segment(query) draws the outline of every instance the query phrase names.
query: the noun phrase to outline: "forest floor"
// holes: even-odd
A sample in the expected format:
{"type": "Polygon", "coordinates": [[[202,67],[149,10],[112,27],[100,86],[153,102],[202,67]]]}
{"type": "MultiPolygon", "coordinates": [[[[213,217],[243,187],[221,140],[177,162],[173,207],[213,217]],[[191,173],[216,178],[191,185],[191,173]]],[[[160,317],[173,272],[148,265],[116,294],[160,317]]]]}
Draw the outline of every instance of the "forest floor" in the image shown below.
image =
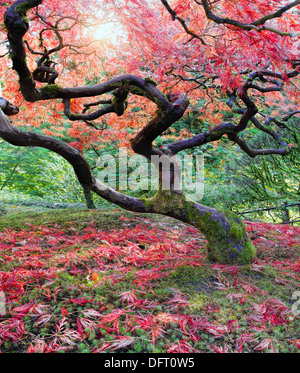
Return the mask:
{"type": "Polygon", "coordinates": [[[120,210],[51,210],[10,207],[6,215],[0,216],[0,313],[0,352],[139,352],[144,353],[169,352],[221,352],[226,353],[299,352],[300,346],[300,228],[284,225],[244,222],[257,250],[257,259],[250,265],[239,267],[211,263],[206,260],[205,239],[197,230],[174,220],[156,216],[134,214],[120,210]]]}

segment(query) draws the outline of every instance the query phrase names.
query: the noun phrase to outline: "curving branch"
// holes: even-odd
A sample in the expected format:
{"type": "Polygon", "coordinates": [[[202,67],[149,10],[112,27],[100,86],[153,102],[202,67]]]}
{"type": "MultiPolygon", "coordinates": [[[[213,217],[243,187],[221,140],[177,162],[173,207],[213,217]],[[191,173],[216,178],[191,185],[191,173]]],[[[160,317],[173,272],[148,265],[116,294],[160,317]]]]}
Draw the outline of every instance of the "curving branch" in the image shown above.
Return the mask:
{"type": "Polygon", "coordinates": [[[219,140],[225,135],[251,157],[255,157],[259,155],[264,155],[271,154],[284,156],[290,152],[291,148],[282,138],[277,131],[270,127],[270,123],[273,121],[279,126],[290,129],[282,122],[288,121],[293,116],[299,113],[299,110],[294,111],[287,115],[280,121],[275,118],[267,118],[263,126],[255,116],[259,112],[256,106],[247,93],[251,89],[257,90],[263,92],[282,91],[284,84],[283,80],[295,77],[300,74],[300,70],[296,69],[289,72],[285,75],[272,71],[264,70],[256,71],[251,73],[243,86],[239,90],[232,93],[227,92],[228,98],[227,103],[234,113],[243,115],[237,124],[225,122],[213,128],[209,131],[202,133],[191,138],[178,141],[166,145],[161,149],[167,154],[174,155],[183,150],[203,145],[213,141],[219,140]],[[250,149],[246,142],[237,133],[242,132],[248,127],[249,122],[253,123],[255,127],[271,136],[281,148],[261,149],[250,149]],[[261,82],[274,85],[266,87],[261,87],[254,83],[255,80],[260,80],[261,82]],[[244,104],[246,108],[242,108],[237,101],[237,94],[244,104]]]}
{"type": "Polygon", "coordinates": [[[64,106],[64,113],[67,117],[69,120],[74,121],[80,120],[85,121],[89,121],[97,119],[106,114],[115,112],[114,107],[114,105],[112,104],[106,107],[100,109],[92,113],[88,114],[72,114],[71,111],[70,99],[65,99],[63,100],[64,106]]]}
{"type": "MultiPolygon", "coordinates": [[[[282,7],[276,11],[257,20],[250,23],[244,23],[234,19],[230,19],[229,17],[220,17],[213,13],[210,6],[209,2],[206,0],[194,0],[195,3],[202,6],[205,12],[206,17],[216,23],[221,24],[234,26],[244,30],[254,30],[260,32],[264,30],[272,32],[277,34],[281,36],[286,36],[295,37],[300,35],[300,32],[296,33],[284,32],[274,28],[266,26],[264,26],[267,21],[272,19],[279,18],[286,12],[300,4],[300,0],[295,1],[282,7]]],[[[207,45],[206,44],[202,37],[189,29],[184,19],[178,16],[175,10],[171,8],[167,0],[161,0],[161,2],[170,14],[173,21],[178,20],[182,25],[186,33],[196,39],[200,40],[203,45],[207,45]]]]}
{"type": "Polygon", "coordinates": [[[298,133],[300,133],[300,131],[295,130],[289,127],[286,123],[287,122],[295,115],[300,114],[300,110],[296,110],[292,112],[291,112],[282,118],[280,119],[273,117],[268,117],[265,122],[266,127],[267,126],[271,124],[272,122],[276,125],[281,128],[284,128],[291,132],[298,133]]]}
{"type": "Polygon", "coordinates": [[[208,131],[187,139],[176,141],[163,146],[161,150],[170,155],[175,155],[181,151],[204,145],[210,142],[216,141],[221,139],[225,134],[232,133],[237,125],[227,122],[221,124],[208,131]]]}
{"type": "MultiPolygon", "coordinates": [[[[190,103],[185,95],[175,95],[165,96],[157,87],[155,82],[149,78],[143,79],[133,75],[124,75],[117,77],[96,85],[72,88],[63,88],[53,83],[57,76],[54,72],[46,50],[39,62],[38,69],[31,73],[26,63],[26,57],[25,45],[23,41],[23,37],[29,27],[24,18],[23,5],[26,11],[30,9],[30,5],[35,6],[41,2],[33,2],[18,0],[12,7],[8,8],[5,18],[5,22],[8,32],[10,45],[12,53],[13,67],[17,72],[19,76],[20,88],[24,98],[28,101],[33,102],[45,100],[63,99],[65,115],[71,120],[84,120],[87,124],[95,126],[90,121],[109,113],[115,113],[119,116],[123,115],[126,109],[127,105],[126,101],[129,94],[132,94],[144,97],[154,102],[158,108],[155,116],[137,135],[132,141],[131,145],[133,150],[149,159],[151,155],[159,153],[157,149],[152,149],[152,144],[154,140],[171,126],[175,122],[181,118],[190,103]],[[86,113],[87,109],[95,105],[86,106],[84,112],[80,114],[75,114],[71,113],[70,99],[76,98],[101,96],[112,91],[112,96],[108,106],[99,109],[89,114],[86,113]],[[36,88],[35,80],[51,83],[39,89],[36,88]],[[22,23],[22,32],[15,32],[19,23],[22,23]],[[19,7],[22,3],[22,13],[19,7]]],[[[63,46],[62,38],[59,45],[63,46]]]]}
{"type": "MultiPolygon", "coordinates": [[[[119,116],[123,115],[127,106],[127,98],[129,94],[139,95],[153,101],[157,106],[157,112],[155,116],[136,136],[131,142],[132,148],[135,152],[150,159],[151,155],[163,153],[173,155],[182,150],[218,140],[226,134],[231,141],[237,143],[248,155],[277,154],[285,155],[290,149],[275,130],[266,125],[262,126],[255,116],[258,110],[255,104],[249,96],[248,91],[252,89],[262,92],[281,91],[285,80],[299,75],[297,60],[294,64],[295,70],[282,74],[267,70],[256,71],[251,73],[245,83],[240,89],[238,94],[246,108],[239,108],[240,120],[235,124],[226,122],[206,132],[189,139],[179,141],[166,145],[161,150],[153,149],[152,142],[174,123],[180,119],[189,105],[186,95],[171,95],[167,97],[156,87],[156,83],[148,78],[144,79],[131,75],[123,75],[93,86],[66,88],[53,84],[57,76],[55,69],[49,60],[49,54],[64,47],[59,27],[63,19],[58,20],[52,28],[57,35],[60,44],[49,52],[45,50],[36,70],[31,73],[26,63],[26,54],[23,37],[28,28],[28,23],[24,17],[29,9],[40,4],[43,1],[34,1],[18,0],[6,12],[5,19],[12,55],[13,67],[19,75],[21,92],[26,100],[33,102],[44,100],[63,99],[64,105],[64,113],[71,121],[82,120],[96,128],[90,121],[97,119],[109,113],[115,113],[119,116]],[[256,127],[272,136],[278,143],[282,145],[282,149],[251,150],[237,134],[245,130],[249,122],[253,123],[256,127]],[[71,113],[70,100],[74,98],[99,96],[112,92],[112,98],[108,100],[102,100],[85,107],[83,113],[79,114],[71,113]],[[108,104],[91,113],[85,113],[88,109],[101,103],[108,104]],[[35,80],[50,83],[38,90],[35,85],[35,80]],[[261,86],[255,83],[257,80],[268,86],[261,86]]],[[[251,24],[249,27],[255,27],[262,24],[272,17],[278,17],[293,6],[282,8],[282,12],[277,12],[251,24]]],[[[216,22],[223,23],[224,19],[214,16],[210,10],[207,1],[203,0],[202,4],[207,14],[216,22]]],[[[172,16],[173,20],[177,19],[183,24],[166,0],[160,0],[172,16]]],[[[226,18],[227,23],[237,25],[237,21],[232,22],[226,18]]],[[[292,4],[298,4],[300,0],[292,4]]]]}
{"type": "Polygon", "coordinates": [[[194,147],[203,145],[207,143],[219,140],[226,134],[238,133],[244,131],[252,117],[258,112],[258,110],[254,102],[249,97],[247,92],[250,87],[248,82],[246,82],[240,91],[239,96],[246,106],[246,108],[242,113],[241,111],[242,116],[240,120],[237,124],[225,122],[204,133],[202,133],[189,139],[180,140],[169,144],[163,147],[163,149],[167,154],[174,155],[183,150],[188,149],[194,147]]]}
{"type": "MultiPolygon", "coordinates": [[[[282,148],[278,150],[279,149],[273,149],[273,154],[286,155],[292,148],[285,142],[277,131],[270,127],[270,123],[274,120],[275,122],[275,118],[267,118],[262,126],[261,122],[254,116],[250,118],[250,119],[254,126],[263,132],[264,132],[271,136],[282,148]]],[[[233,112],[240,114],[244,114],[245,109],[241,108],[236,99],[236,94],[227,92],[229,98],[227,101],[228,106],[232,109],[233,112]]],[[[237,137],[231,136],[230,139],[238,144],[243,151],[243,148],[246,149],[245,151],[249,156],[251,152],[248,149],[246,145],[240,146],[243,143],[237,137]]],[[[271,154],[271,150],[270,148],[266,154],[271,154]]],[[[264,155],[260,152],[255,155],[264,155]]]]}
{"type": "Polygon", "coordinates": [[[34,146],[41,147],[52,151],[61,156],[71,164],[80,183],[85,190],[91,190],[100,196],[113,203],[127,210],[139,212],[154,212],[151,208],[144,205],[144,203],[137,198],[127,196],[110,188],[96,180],[92,173],[91,169],[88,163],[79,151],[73,148],[69,145],[57,139],[48,136],[37,134],[33,132],[25,132],[18,129],[13,126],[7,116],[15,115],[19,112],[18,108],[2,98],[0,98],[0,137],[11,144],[17,146],[25,146],[23,147],[34,146]]]}
{"type": "Polygon", "coordinates": [[[235,143],[247,154],[252,158],[255,158],[256,156],[263,155],[272,155],[270,154],[277,155],[285,156],[291,149],[291,147],[287,146],[283,148],[279,149],[273,149],[275,148],[267,149],[251,149],[244,140],[235,133],[230,133],[229,135],[228,133],[228,138],[235,143]]]}
{"type": "MultiPolygon", "coordinates": [[[[290,149],[273,128],[261,124],[255,117],[259,110],[249,94],[252,89],[261,92],[281,91],[285,80],[296,76],[300,73],[297,69],[300,61],[293,61],[295,70],[283,75],[266,69],[251,73],[246,81],[235,93],[239,98],[243,106],[238,108],[238,112],[241,116],[236,123],[225,122],[206,132],[185,140],[178,141],[157,149],[153,147],[154,140],[183,116],[189,105],[189,101],[186,94],[164,95],[153,80],[132,75],[122,75],[92,86],[72,87],[62,87],[54,83],[58,77],[53,63],[48,56],[66,46],[60,34],[64,29],[61,18],[55,25],[48,25],[58,38],[58,45],[49,52],[41,42],[44,53],[32,52],[41,56],[37,69],[32,73],[26,62],[26,45],[23,39],[29,27],[26,17],[27,11],[41,4],[43,0],[17,0],[5,12],[5,25],[7,29],[13,68],[18,74],[21,93],[28,102],[59,99],[63,101],[65,114],[71,121],[82,120],[91,125],[91,121],[112,113],[122,117],[127,107],[127,99],[129,95],[136,95],[152,101],[158,108],[153,118],[131,141],[133,151],[151,160],[151,155],[167,155],[167,164],[159,165],[159,189],[155,197],[145,200],[127,196],[108,187],[96,180],[88,163],[81,153],[58,139],[30,132],[24,132],[14,127],[7,116],[18,114],[18,108],[1,98],[0,103],[0,137],[16,146],[36,146],[48,149],[60,155],[72,165],[79,181],[85,190],[91,190],[107,200],[125,209],[136,212],[157,213],[173,217],[193,225],[203,232],[208,241],[209,258],[227,263],[250,263],[255,253],[244,226],[236,216],[203,206],[188,199],[176,187],[175,182],[177,174],[176,161],[172,156],[180,151],[221,139],[225,135],[251,157],[268,154],[285,155],[290,149]],[[266,132],[282,145],[282,149],[251,149],[240,135],[252,123],[259,129],[266,132]],[[111,92],[110,100],[95,98],[95,102],[85,105],[83,113],[71,113],[71,100],[77,98],[101,96],[111,92]],[[166,192],[162,186],[163,173],[170,179],[170,189],[166,192]],[[37,88],[36,81],[47,83],[43,88],[37,88]]],[[[292,6],[248,24],[216,16],[211,10],[208,1],[204,0],[195,2],[202,5],[208,17],[216,22],[236,26],[246,30],[271,30],[263,25],[266,21],[280,16],[292,6]]],[[[178,20],[189,35],[202,41],[201,37],[190,31],[185,20],[177,16],[166,0],[161,0],[174,20],[178,20]]],[[[208,88],[209,82],[205,76],[196,76],[194,83],[208,88]]],[[[44,30],[39,36],[42,40],[44,30]]],[[[299,0],[291,4],[299,4],[299,0]]],[[[215,78],[211,76],[212,84],[215,78]]],[[[28,51],[31,51],[27,42],[28,51]]]]}
{"type": "MultiPolygon", "coordinates": [[[[273,32],[282,36],[287,36],[294,37],[300,35],[300,33],[292,33],[280,31],[280,30],[265,26],[264,25],[267,21],[272,19],[281,17],[284,13],[300,4],[300,0],[297,0],[287,5],[282,7],[275,12],[265,16],[253,22],[247,24],[227,17],[220,17],[213,13],[210,6],[209,2],[206,0],[194,0],[195,3],[202,6],[205,12],[207,18],[213,21],[218,24],[230,25],[246,30],[254,30],[260,32],[264,30],[268,31],[273,32]]],[[[197,34],[189,29],[185,21],[180,17],[179,17],[174,9],[172,9],[167,0],[161,0],[162,3],[167,10],[170,14],[173,21],[178,20],[182,25],[187,34],[191,35],[192,37],[200,40],[203,45],[206,45],[205,41],[197,34]]]]}
{"type": "Polygon", "coordinates": [[[295,115],[300,114],[300,110],[297,110],[293,111],[288,114],[283,118],[282,119],[283,121],[287,121],[295,115]]]}
{"type": "Polygon", "coordinates": [[[168,3],[167,0],[161,0],[162,4],[164,5],[167,10],[171,15],[173,21],[178,20],[182,26],[186,33],[192,37],[192,39],[198,39],[203,45],[207,45],[203,38],[191,30],[189,28],[187,25],[185,20],[179,16],[177,15],[176,11],[173,10],[168,3]]]}
{"type": "Polygon", "coordinates": [[[142,155],[149,159],[153,153],[152,144],[153,141],[164,132],[173,124],[181,118],[188,106],[189,102],[186,95],[176,95],[168,97],[172,103],[163,111],[158,111],[156,117],[143,128],[136,136],[131,142],[132,149],[137,153],[142,155]]]}
{"type": "MultiPolygon", "coordinates": [[[[50,73],[48,69],[41,69],[42,66],[52,69],[54,68],[42,64],[47,60],[48,56],[44,54],[40,61],[39,71],[32,74],[26,62],[26,54],[25,45],[23,38],[29,27],[25,17],[27,11],[32,8],[40,4],[43,0],[35,1],[18,0],[12,6],[8,8],[5,14],[5,23],[8,33],[8,39],[10,44],[11,56],[13,68],[18,74],[21,93],[25,99],[30,102],[35,102],[43,100],[63,99],[67,99],[98,96],[122,88],[128,92],[145,97],[156,103],[159,109],[164,110],[168,107],[169,102],[156,86],[153,82],[133,75],[123,75],[99,84],[91,86],[71,88],[64,88],[52,83],[54,77],[51,77],[51,83],[39,89],[36,88],[35,77],[38,72],[50,73]]],[[[115,107],[118,113],[122,113],[121,106],[117,104],[122,101],[122,98],[116,97],[116,102],[115,107]]],[[[121,96],[126,94],[122,92],[121,96]]]]}
{"type": "Polygon", "coordinates": [[[208,0],[194,0],[198,5],[202,5],[205,12],[207,18],[213,21],[218,24],[230,25],[246,30],[254,30],[260,32],[264,30],[268,31],[273,32],[281,36],[287,36],[294,37],[299,35],[300,33],[296,33],[284,32],[274,28],[265,26],[264,25],[267,21],[272,19],[281,17],[284,13],[300,4],[300,0],[296,0],[289,4],[280,8],[280,9],[275,12],[265,16],[253,22],[249,23],[245,23],[226,17],[220,17],[213,13],[209,4],[208,0]]]}
{"type": "Polygon", "coordinates": [[[252,25],[259,26],[265,24],[267,21],[276,18],[280,18],[284,13],[300,4],[300,0],[296,0],[291,3],[284,6],[279,9],[273,13],[270,14],[263,17],[251,23],[254,24],[252,25]]]}

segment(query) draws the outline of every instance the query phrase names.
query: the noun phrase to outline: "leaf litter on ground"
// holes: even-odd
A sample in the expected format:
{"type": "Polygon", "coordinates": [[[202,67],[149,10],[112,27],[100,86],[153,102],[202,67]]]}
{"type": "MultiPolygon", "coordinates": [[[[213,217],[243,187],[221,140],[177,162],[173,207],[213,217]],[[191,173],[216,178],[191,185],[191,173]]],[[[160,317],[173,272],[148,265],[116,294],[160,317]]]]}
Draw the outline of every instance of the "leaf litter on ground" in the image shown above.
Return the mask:
{"type": "Polygon", "coordinates": [[[205,239],[196,229],[181,223],[171,223],[134,215],[130,218],[120,216],[120,229],[102,230],[95,224],[88,224],[81,230],[71,229],[65,230],[58,225],[43,226],[29,224],[23,229],[6,228],[0,235],[0,290],[5,296],[5,312],[0,317],[0,352],[7,352],[121,352],[212,352],[216,353],[239,352],[298,352],[300,347],[299,318],[293,311],[293,293],[300,290],[300,227],[253,222],[245,222],[248,232],[257,250],[257,259],[251,265],[242,267],[210,263],[206,260],[205,239]]]}

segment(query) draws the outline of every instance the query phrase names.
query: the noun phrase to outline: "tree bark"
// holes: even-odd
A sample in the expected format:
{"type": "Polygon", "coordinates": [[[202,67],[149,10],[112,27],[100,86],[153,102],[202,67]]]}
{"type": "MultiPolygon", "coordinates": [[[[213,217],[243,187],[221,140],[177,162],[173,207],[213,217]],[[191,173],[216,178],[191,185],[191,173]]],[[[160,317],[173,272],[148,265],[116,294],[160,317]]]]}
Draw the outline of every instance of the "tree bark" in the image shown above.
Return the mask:
{"type": "Polygon", "coordinates": [[[255,257],[255,248],[248,235],[243,221],[234,213],[220,210],[202,205],[187,198],[182,193],[167,191],[160,191],[151,199],[145,200],[145,204],[152,209],[156,213],[172,217],[195,227],[204,235],[208,242],[207,247],[207,259],[214,262],[233,265],[234,264],[241,265],[250,264],[255,257]]]}

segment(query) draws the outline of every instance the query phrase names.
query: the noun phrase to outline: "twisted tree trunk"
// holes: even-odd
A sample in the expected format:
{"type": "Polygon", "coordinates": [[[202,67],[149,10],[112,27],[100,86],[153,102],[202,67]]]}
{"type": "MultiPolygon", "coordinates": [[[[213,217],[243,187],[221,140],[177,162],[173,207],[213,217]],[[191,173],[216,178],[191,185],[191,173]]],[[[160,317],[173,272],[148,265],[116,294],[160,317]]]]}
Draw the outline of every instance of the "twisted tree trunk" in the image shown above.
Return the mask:
{"type": "Polygon", "coordinates": [[[248,236],[243,222],[234,214],[230,212],[223,212],[192,201],[183,195],[180,190],[176,190],[174,181],[175,173],[173,160],[170,156],[170,167],[165,168],[163,173],[160,168],[160,187],[162,178],[169,177],[171,190],[163,190],[161,186],[155,197],[148,199],[142,199],[127,196],[104,185],[94,178],[89,165],[79,151],[64,143],[59,140],[46,136],[30,132],[24,132],[13,127],[7,115],[13,115],[18,113],[18,108],[12,105],[4,99],[0,99],[0,137],[16,146],[36,146],[46,148],[60,155],[72,165],[79,181],[86,190],[91,190],[107,200],[125,209],[135,212],[160,214],[174,218],[196,227],[206,238],[208,242],[207,249],[209,260],[225,264],[249,264],[255,256],[255,249],[248,236]]]}
{"type": "Polygon", "coordinates": [[[205,206],[190,200],[182,194],[168,191],[159,191],[154,198],[145,201],[145,204],[150,207],[157,213],[172,217],[191,225],[195,227],[204,235],[208,242],[207,247],[207,258],[212,261],[227,264],[236,264],[240,265],[249,264],[255,257],[255,249],[247,233],[244,223],[238,216],[231,212],[221,211],[217,209],[205,206]]]}
{"type": "Polygon", "coordinates": [[[90,190],[87,190],[85,189],[83,190],[86,203],[87,208],[90,209],[96,209],[96,207],[94,203],[92,195],[90,190]]]}
{"type": "MultiPolygon", "coordinates": [[[[143,79],[133,75],[122,75],[92,86],[65,88],[53,83],[58,75],[50,73],[49,68],[43,69],[40,65],[33,75],[26,63],[26,51],[23,38],[29,27],[26,15],[28,10],[41,4],[44,0],[17,0],[6,11],[5,20],[13,68],[18,73],[20,90],[25,100],[32,102],[47,100],[62,99],[64,104],[64,113],[71,121],[76,120],[90,121],[112,112],[121,117],[127,108],[126,99],[129,94],[143,96],[157,105],[157,111],[155,117],[138,133],[131,143],[134,152],[142,155],[151,161],[153,155],[167,157],[167,167],[158,168],[159,176],[159,190],[153,199],[143,199],[127,196],[110,188],[96,180],[87,161],[79,151],[57,139],[31,132],[24,132],[14,127],[6,116],[18,114],[18,108],[0,97],[0,137],[15,146],[36,146],[48,149],[60,155],[72,165],[78,179],[84,190],[94,192],[103,198],[125,209],[135,212],[161,214],[175,218],[198,228],[207,238],[208,259],[226,264],[249,264],[255,256],[255,249],[248,236],[243,222],[234,214],[207,207],[186,198],[176,184],[177,170],[172,156],[179,151],[220,139],[225,134],[246,150],[250,151],[237,134],[245,129],[249,121],[257,112],[257,108],[246,94],[252,81],[247,81],[241,91],[241,99],[247,107],[238,125],[231,123],[223,123],[209,131],[191,138],[172,143],[162,149],[154,149],[153,141],[182,117],[189,104],[186,95],[171,94],[166,96],[156,87],[156,83],[150,78],[143,79]],[[76,98],[101,96],[112,91],[112,99],[100,102],[106,105],[90,114],[71,114],[70,99],[76,98]],[[169,180],[169,190],[163,190],[163,178],[169,180]],[[49,83],[41,88],[37,88],[35,80],[49,83]]],[[[40,62],[49,57],[45,51],[40,62]]],[[[58,48],[65,47],[61,41],[58,48]]],[[[260,154],[251,152],[253,156],[260,154]]]]}

